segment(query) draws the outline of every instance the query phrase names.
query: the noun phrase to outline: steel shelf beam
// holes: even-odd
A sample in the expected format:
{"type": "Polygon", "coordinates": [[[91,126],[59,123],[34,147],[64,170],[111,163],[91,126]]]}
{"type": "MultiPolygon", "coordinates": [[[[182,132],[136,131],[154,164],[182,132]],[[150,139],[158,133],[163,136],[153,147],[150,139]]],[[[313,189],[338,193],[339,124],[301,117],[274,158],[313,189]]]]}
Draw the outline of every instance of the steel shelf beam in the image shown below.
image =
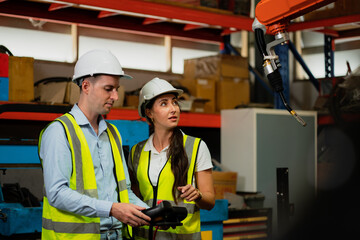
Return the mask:
{"type": "Polygon", "coordinates": [[[173,19],[198,23],[208,24],[213,26],[230,27],[242,30],[252,31],[252,27],[253,19],[239,15],[235,15],[230,12],[222,10],[196,6],[189,7],[185,7],[185,5],[179,5],[157,1],[126,0],[104,0],[100,1],[80,0],[65,0],[64,2],[84,7],[88,6],[98,8],[110,9],[117,11],[141,14],[160,17],[169,19],[173,19]]]}
{"type": "Polygon", "coordinates": [[[89,9],[70,7],[64,8],[54,11],[48,11],[50,4],[49,3],[16,0],[10,1],[0,2],[0,14],[7,16],[22,18],[33,18],[40,19],[51,22],[55,22],[65,24],[77,24],[81,26],[109,29],[117,31],[134,32],[164,36],[164,34],[181,38],[194,39],[204,41],[221,42],[222,38],[221,35],[222,31],[221,27],[217,28],[206,28],[194,29],[190,31],[184,31],[185,23],[175,23],[166,21],[145,25],[144,22],[145,17],[137,17],[121,14],[108,17],[99,18],[100,10],[89,9]]]}
{"type": "MultiPolygon", "coordinates": [[[[0,101],[0,120],[18,120],[41,121],[52,121],[63,114],[67,112],[71,109],[71,105],[46,105],[31,103],[23,103],[0,101]]],[[[220,114],[216,113],[212,114],[202,113],[198,113],[182,112],[180,119],[179,126],[190,127],[199,127],[216,128],[220,128],[221,124],[221,119],[220,114]]],[[[118,108],[114,108],[105,117],[105,119],[110,120],[134,120],[145,121],[145,118],[141,118],[139,117],[137,109],[118,108]]]]}
{"type": "Polygon", "coordinates": [[[333,17],[325,19],[302,22],[293,23],[289,25],[288,30],[290,32],[294,31],[311,30],[319,30],[324,29],[327,27],[332,27],[336,25],[351,23],[360,23],[360,14],[355,14],[353,15],[337,17],[333,17]]]}
{"type": "MultiPolygon", "coordinates": [[[[234,14],[228,11],[206,7],[162,1],[122,0],[104,0],[100,1],[86,0],[65,0],[60,3],[56,1],[38,1],[13,0],[9,1],[0,1],[0,14],[8,16],[23,18],[36,18],[44,20],[71,24],[75,23],[80,25],[117,30],[166,35],[209,41],[222,42],[222,35],[242,30],[252,31],[253,18],[234,14]]],[[[322,32],[338,37],[342,37],[342,31],[333,31],[329,28],[337,24],[355,23],[360,22],[360,13],[355,15],[336,17],[320,20],[294,23],[290,23],[288,27],[289,32],[295,31],[310,30],[322,32]]],[[[346,37],[359,36],[359,30],[356,29],[352,32],[346,30],[346,37]]]]}

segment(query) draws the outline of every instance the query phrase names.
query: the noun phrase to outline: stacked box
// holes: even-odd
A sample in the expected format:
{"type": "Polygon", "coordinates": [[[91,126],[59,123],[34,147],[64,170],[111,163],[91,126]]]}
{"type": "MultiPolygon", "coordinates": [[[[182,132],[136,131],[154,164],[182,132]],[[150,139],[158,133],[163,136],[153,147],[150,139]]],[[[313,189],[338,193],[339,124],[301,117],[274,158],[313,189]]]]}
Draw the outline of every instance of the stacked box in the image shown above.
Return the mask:
{"type": "Polygon", "coordinates": [[[214,171],[212,172],[213,176],[215,195],[215,199],[223,199],[224,197],[224,192],[228,192],[236,194],[237,174],[237,172],[228,172],[214,171]]]}
{"type": "Polygon", "coordinates": [[[120,85],[118,89],[118,100],[114,103],[113,107],[118,108],[123,107],[125,98],[125,87],[122,85],[120,85]]]}
{"type": "Polygon", "coordinates": [[[79,95],[80,93],[79,88],[76,84],[71,81],[71,78],[65,77],[50,77],[41,80],[35,83],[35,100],[45,103],[58,104],[68,103],[73,104],[78,101],[79,95]]]}
{"type": "Polygon", "coordinates": [[[34,100],[34,67],[33,69],[34,62],[34,58],[28,57],[23,57],[9,56],[9,63],[8,67],[9,83],[8,92],[9,96],[7,100],[12,101],[26,102],[34,100]]]}
{"type": "Polygon", "coordinates": [[[39,101],[45,103],[57,104],[61,104],[64,102],[68,81],[57,81],[59,82],[53,81],[54,82],[49,81],[51,82],[46,82],[38,84],[37,89],[37,94],[35,94],[39,97],[39,101]]]}
{"type": "MultiPolygon", "coordinates": [[[[52,78],[43,79],[41,82],[37,82],[35,89],[35,93],[36,97],[40,102],[44,102],[54,104],[69,104],[73,105],[78,102],[80,95],[80,89],[78,85],[72,82],[70,78],[62,77],[54,77],[52,78]]],[[[124,86],[120,85],[118,91],[118,100],[114,103],[113,107],[122,107],[124,102],[125,92],[124,86]]]]}
{"type": "Polygon", "coordinates": [[[233,109],[240,106],[246,106],[250,101],[250,85],[248,79],[232,78],[224,78],[223,81],[217,82],[216,95],[217,96],[216,107],[219,111],[222,109],[233,109]]]}
{"type": "Polygon", "coordinates": [[[126,106],[130,107],[137,108],[139,103],[139,96],[137,95],[125,94],[125,98],[126,106]]]}
{"type": "Polygon", "coordinates": [[[223,77],[249,78],[248,59],[240,56],[237,56],[220,54],[218,55],[198,58],[192,59],[188,59],[184,60],[184,78],[187,79],[205,78],[217,80],[222,80],[223,77]]]}
{"type": "Polygon", "coordinates": [[[216,110],[215,93],[216,95],[215,88],[215,80],[210,79],[206,79],[200,78],[201,79],[196,79],[196,96],[202,99],[206,99],[210,100],[206,102],[204,104],[204,111],[202,112],[209,113],[214,113],[216,110]]]}
{"type": "Polygon", "coordinates": [[[323,19],[327,19],[333,17],[339,17],[352,15],[359,14],[360,10],[360,5],[358,1],[359,0],[338,0],[325,6],[321,8],[315,10],[304,15],[305,22],[306,21],[319,20],[323,19]]]}
{"type": "Polygon", "coordinates": [[[206,103],[205,112],[209,113],[218,112],[223,109],[230,109],[240,105],[247,105],[250,101],[250,91],[248,63],[248,59],[240,56],[225,55],[222,54],[218,55],[192,59],[186,59],[184,62],[184,78],[181,82],[184,87],[188,88],[191,95],[200,98],[208,98],[209,102],[206,103]]]}
{"type": "Polygon", "coordinates": [[[80,88],[78,85],[71,81],[70,81],[68,82],[67,82],[65,94],[64,99],[63,98],[64,103],[70,104],[73,105],[78,102],[80,95],[80,88]]]}

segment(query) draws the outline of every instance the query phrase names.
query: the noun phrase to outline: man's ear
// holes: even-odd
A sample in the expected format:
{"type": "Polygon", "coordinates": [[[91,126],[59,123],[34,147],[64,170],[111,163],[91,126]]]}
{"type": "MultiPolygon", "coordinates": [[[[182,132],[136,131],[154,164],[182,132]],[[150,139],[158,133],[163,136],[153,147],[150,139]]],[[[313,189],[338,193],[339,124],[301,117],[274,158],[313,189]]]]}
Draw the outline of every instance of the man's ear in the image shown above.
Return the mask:
{"type": "Polygon", "coordinates": [[[88,79],[84,79],[82,83],[82,91],[87,94],[89,91],[90,85],[90,81],[88,79]]]}

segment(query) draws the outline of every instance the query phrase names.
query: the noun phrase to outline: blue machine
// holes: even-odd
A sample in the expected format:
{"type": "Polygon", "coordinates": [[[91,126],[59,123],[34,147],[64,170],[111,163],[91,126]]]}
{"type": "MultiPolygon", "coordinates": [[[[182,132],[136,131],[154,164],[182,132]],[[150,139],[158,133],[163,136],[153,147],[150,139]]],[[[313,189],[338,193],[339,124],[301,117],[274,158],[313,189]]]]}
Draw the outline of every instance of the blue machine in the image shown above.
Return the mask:
{"type": "MultiPolygon", "coordinates": [[[[41,231],[42,217],[42,205],[39,207],[25,207],[19,203],[5,203],[1,183],[0,181],[0,239],[2,235],[6,237],[15,236],[19,234],[27,234],[40,233],[41,231]]],[[[38,149],[37,145],[23,144],[25,145],[12,145],[6,144],[4,145],[0,145],[0,170],[4,170],[12,168],[39,168],[41,167],[38,155],[38,149]]],[[[117,127],[122,137],[122,144],[129,147],[129,149],[138,142],[147,139],[149,136],[149,128],[147,123],[142,121],[114,120],[107,120],[117,127]]]]}
{"type": "MultiPolygon", "coordinates": [[[[41,232],[42,207],[25,207],[19,203],[5,203],[1,187],[0,190],[0,236],[11,236],[15,234],[24,234],[41,232]]],[[[5,170],[5,169],[14,168],[12,165],[18,168],[22,168],[21,166],[40,165],[40,161],[38,157],[36,145],[0,145],[0,150],[1,154],[0,159],[0,169],[5,170]]]]}
{"type": "MultiPolygon", "coordinates": [[[[142,121],[117,120],[106,120],[110,123],[111,123],[116,126],[120,133],[122,138],[122,145],[124,146],[128,146],[131,150],[131,147],[137,143],[146,139],[149,137],[149,126],[146,122],[142,121]]],[[[126,158],[129,156],[125,156],[126,158]]]]}
{"type": "Polygon", "coordinates": [[[212,240],[222,240],[223,238],[223,222],[224,220],[228,220],[228,200],[224,199],[218,199],[215,201],[215,205],[213,209],[209,211],[207,210],[200,209],[201,229],[201,231],[211,231],[212,233],[212,240]]]}

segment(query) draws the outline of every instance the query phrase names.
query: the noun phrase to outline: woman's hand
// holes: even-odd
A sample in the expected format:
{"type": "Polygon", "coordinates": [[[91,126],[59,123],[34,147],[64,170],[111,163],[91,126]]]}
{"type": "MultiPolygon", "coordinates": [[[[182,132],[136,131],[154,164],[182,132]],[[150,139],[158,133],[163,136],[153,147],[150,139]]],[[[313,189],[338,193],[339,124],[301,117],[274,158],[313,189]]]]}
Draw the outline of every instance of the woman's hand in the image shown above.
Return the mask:
{"type": "Polygon", "coordinates": [[[179,190],[181,194],[180,196],[183,200],[184,199],[189,202],[192,201],[199,201],[202,197],[202,195],[200,191],[191,185],[188,184],[188,185],[178,187],[178,191],[179,190]]]}

